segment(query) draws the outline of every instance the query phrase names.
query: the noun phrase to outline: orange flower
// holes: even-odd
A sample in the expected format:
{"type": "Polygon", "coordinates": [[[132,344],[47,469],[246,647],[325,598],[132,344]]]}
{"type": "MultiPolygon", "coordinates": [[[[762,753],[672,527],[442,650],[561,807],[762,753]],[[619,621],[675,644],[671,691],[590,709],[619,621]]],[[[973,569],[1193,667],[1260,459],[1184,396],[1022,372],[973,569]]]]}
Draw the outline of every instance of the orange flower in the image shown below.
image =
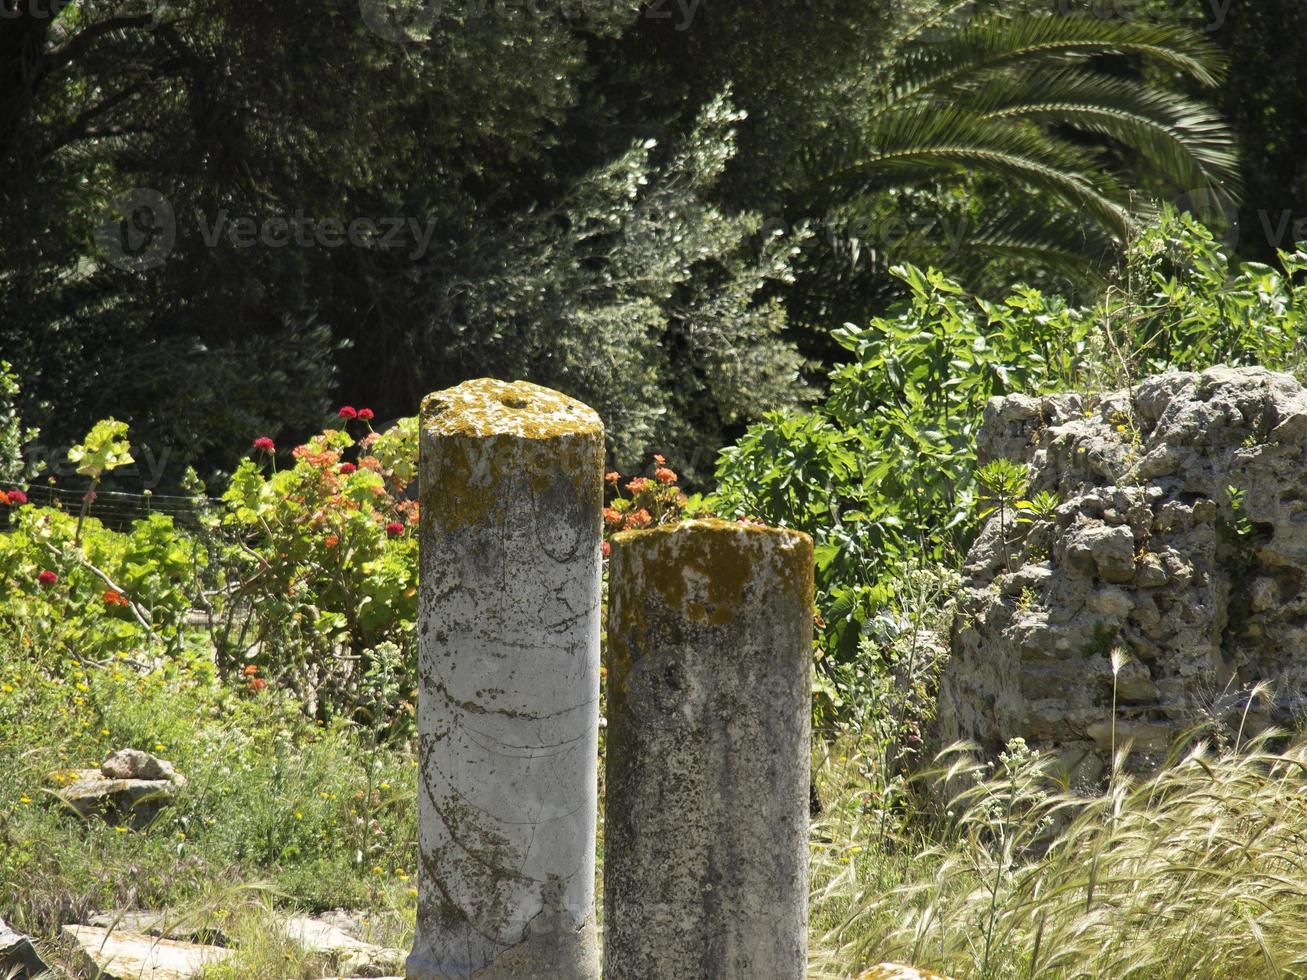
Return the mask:
{"type": "Polygon", "coordinates": [[[678,479],[677,474],[672,470],[664,466],[660,466],[655,472],[655,477],[660,483],[667,484],[675,483],[678,479]]]}
{"type": "Polygon", "coordinates": [[[251,677],[256,676],[259,672],[259,667],[253,663],[244,667],[242,671],[242,674],[247,677],[251,677]]]}
{"type": "Polygon", "coordinates": [[[339,537],[334,534],[329,534],[324,540],[325,547],[329,549],[334,548],[339,545],[340,541],[339,537]]]}
{"type": "Polygon", "coordinates": [[[311,443],[294,448],[291,455],[297,460],[302,460],[313,466],[324,469],[334,469],[340,462],[339,453],[329,450],[321,451],[311,443]]]}
{"type": "Polygon", "coordinates": [[[623,517],[620,511],[610,507],[603,508],[603,517],[605,525],[612,527],[620,527],[623,517]]]}
{"type": "Polygon", "coordinates": [[[116,590],[111,589],[105,591],[103,595],[103,600],[106,606],[128,606],[129,602],[124,595],[116,590]]]}
{"type": "Polygon", "coordinates": [[[267,683],[263,678],[253,677],[247,682],[246,686],[251,692],[256,693],[263,690],[267,687],[267,683]]]}
{"type": "Polygon", "coordinates": [[[653,460],[657,466],[664,466],[666,462],[665,457],[659,454],[653,454],[653,460]]]}
{"type": "Polygon", "coordinates": [[[649,486],[649,480],[644,477],[638,477],[633,479],[627,484],[626,489],[634,495],[642,492],[649,486]]]}
{"type": "Polygon", "coordinates": [[[616,471],[610,471],[605,474],[605,481],[610,484],[616,484],[620,479],[620,473],[616,471]]]}
{"type": "Polygon", "coordinates": [[[642,508],[626,516],[626,527],[639,529],[649,527],[652,523],[652,517],[648,510],[642,508]]]}

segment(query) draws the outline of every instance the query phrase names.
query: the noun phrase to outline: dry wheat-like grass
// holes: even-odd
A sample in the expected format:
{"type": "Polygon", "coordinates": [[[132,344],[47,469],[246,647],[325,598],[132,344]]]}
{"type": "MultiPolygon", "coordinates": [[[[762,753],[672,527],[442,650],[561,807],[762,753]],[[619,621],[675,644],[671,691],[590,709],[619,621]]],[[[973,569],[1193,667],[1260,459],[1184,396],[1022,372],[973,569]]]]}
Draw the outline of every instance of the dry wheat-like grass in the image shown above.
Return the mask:
{"type": "Polygon", "coordinates": [[[904,837],[913,820],[902,820],[887,834],[883,817],[851,807],[832,807],[831,818],[814,828],[813,977],[847,977],[880,960],[900,960],[966,978],[1256,978],[1307,976],[1307,741],[1276,752],[1271,734],[1256,739],[1237,753],[1217,757],[1200,745],[1149,779],[1134,779],[1117,770],[1103,796],[1086,798],[1056,787],[1044,774],[1045,761],[1021,749],[987,773],[954,752],[949,785],[970,774],[972,784],[953,796],[941,826],[927,846],[904,837]]]}

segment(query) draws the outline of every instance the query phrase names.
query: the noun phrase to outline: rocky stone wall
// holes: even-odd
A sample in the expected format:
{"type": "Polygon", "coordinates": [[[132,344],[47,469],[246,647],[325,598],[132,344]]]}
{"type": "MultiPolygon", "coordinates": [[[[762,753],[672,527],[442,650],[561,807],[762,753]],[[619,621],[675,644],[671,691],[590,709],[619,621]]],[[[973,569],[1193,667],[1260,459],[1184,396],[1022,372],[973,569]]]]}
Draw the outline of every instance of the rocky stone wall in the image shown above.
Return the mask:
{"type": "Polygon", "coordinates": [[[1013,736],[1058,751],[1075,781],[1095,782],[1116,748],[1132,743],[1131,764],[1142,768],[1160,762],[1173,740],[1196,726],[1218,739],[1296,721],[1307,699],[1307,392],[1290,376],[1259,369],[1215,368],[1199,374],[1177,373],[1152,377],[1130,389],[1090,398],[1074,395],[995,398],[988,404],[977,442],[981,465],[1002,456],[1029,464],[1029,498],[1044,490],[1056,495],[1056,507],[991,517],[967,558],[950,644],[952,658],[942,678],[938,722],[942,741],[971,738],[993,753],[1013,736]],[[1270,695],[1249,701],[1250,689],[1264,681],[1270,695]]]}

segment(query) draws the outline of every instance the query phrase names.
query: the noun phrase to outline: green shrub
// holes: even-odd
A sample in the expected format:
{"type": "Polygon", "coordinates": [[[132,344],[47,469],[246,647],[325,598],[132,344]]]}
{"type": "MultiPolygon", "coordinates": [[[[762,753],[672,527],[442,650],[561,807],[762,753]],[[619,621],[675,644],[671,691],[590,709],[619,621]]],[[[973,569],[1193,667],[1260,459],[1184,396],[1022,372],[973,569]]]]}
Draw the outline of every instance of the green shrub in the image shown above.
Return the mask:
{"type": "Polygon", "coordinates": [[[862,327],[847,325],[833,334],[850,359],[831,373],[827,397],[810,413],[771,413],[721,454],[716,471],[718,487],[707,503],[722,515],[749,515],[810,532],[817,542],[818,604],[826,625],[822,636],[827,678],[856,657],[864,623],[894,599],[896,583],[909,569],[932,563],[956,565],[998,499],[1003,521],[1049,503],[1017,500],[1006,477],[1000,495],[984,499],[976,470],[975,437],[985,404],[992,396],[1131,384],[1143,374],[1172,368],[1199,369],[1223,362],[1295,370],[1301,362],[1307,291],[1293,281],[1307,266],[1307,252],[1281,253],[1282,272],[1250,263],[1233,269],[1208,230],[1189,217],[1169,209],[1129,247],[1122,286],[1110,288],[1094,308],[1071,308],[1061,298],[1020,286],[999,303],[971,296],[939,272],[906,266],[895,270],[910,292],[901,308],[862,327]]]}
{"type": "Polygon", "coordinates": [[[20,391],[17,379],[8,362],[0,359],[0,483],[17,483],[31,474],[22,457],[22,445],[39,435],[36,429],[24,428],[15,406],[20,391]]]}
{"type": "MultiPolygon", "coordinates": [[[[370,431],[358,442],[346,431],[329,429],[293,450],[291,467],[277,471],[272,453],[258,447],[259,460],[247,459],[237,468],[222,499],[225,509],[208,523],[219,543],[224,580],[219,590],[221,603],[211,618],[219,665],[228,670],[255,668],[292,687],[308,711],[320,717],[384,708],[399,720],[412,711],[416,683],[417,537],[418,503],[402,498],[416,462],[416,426],[408,420],[383,435],[370,431]],[[392,688],[393,700],[386,706],[376,684],[392,688]]],[[[347,408],[346,425],[358,414],[347,408]]]]}
{"type": "Polygon", "coordinates": [[[825,644],[838,660],[849,660],[856,651],[862,623],[893,595],[893,580],[904,563],[954,561],[976,531],[975,433],[987,398],[1016,391],[1045,391],[1071,384],[1085,363],[1090,315],[1030,289],[1020,289],[999,305],[975,300],[938,272],[905,267],[896,271],[911,290],[911,301],[893,317],[876,318],[865,329],[848,326],[836,332],[837,341],[850,353],[852,362],[832,372],[828,398],[810,415],[773,413],[721,455],[712,505],[725,514],[749,514],[810,532],[816,538],[819,604],[827,626],[825,644]]]}
{"type": "Polygon", "coordinates": [[[0,657],[0,756],[9,761],[0,770],[0,905],[10,923],[48,936],[97,908],[179,908],[200,901],[244,887],[260,889],[309,908],[411,906],[416,852],[415,760],[408,748],[383,746],[376,730],[340,719],[328,725],[309,721],[291,692],[273,687],[255,692],[233,679],[220,680],[207,656],[183,655],[144,673],[121,661],[99,665],[46,656],[0,657]],[[47,773],[64,768],[96,768],[109,750],[136,747],[172,761],[187,778],[174,806],[165,808],[145,831],[128,831],[78,817],[52,801],[47,773]]]}
{"type": "Polygon", "coordinates": [[[1279,251],[1281,270],[1257,262],[1233,265],[1210,230],[1188,215],[1167,209],[1157,223],[1144,231],[1129,247],[1124,283],[1108,291],[1096,312],[1106,338],[1105,367],[1114,384],[1128,384],[1146,375],[1170,369],[1201,370],[1214,364],[1259,365],[1294,372],[1301,366],[1304,348],[1303,326],[1307,319],[1307,290],[1294,280],[1307,268],[1307,251],[1279,251]]]}

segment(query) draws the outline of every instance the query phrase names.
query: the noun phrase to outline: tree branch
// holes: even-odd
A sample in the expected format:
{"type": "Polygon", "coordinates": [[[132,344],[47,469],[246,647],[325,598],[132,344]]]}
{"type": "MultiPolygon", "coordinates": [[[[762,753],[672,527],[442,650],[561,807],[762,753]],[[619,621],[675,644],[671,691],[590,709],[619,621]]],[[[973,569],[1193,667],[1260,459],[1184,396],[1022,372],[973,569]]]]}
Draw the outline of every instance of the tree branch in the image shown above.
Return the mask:
{"type": "Polygon", "coordinates": [[[48,54],[41,72],[42,76],[58,71],[79,58],[102,36],[117,30],[150,27],[156,24],[154,14],[141,14],[139,15],[119,15],[90,25],[78,33],[64,44],[54,49],[48,54]]]}

